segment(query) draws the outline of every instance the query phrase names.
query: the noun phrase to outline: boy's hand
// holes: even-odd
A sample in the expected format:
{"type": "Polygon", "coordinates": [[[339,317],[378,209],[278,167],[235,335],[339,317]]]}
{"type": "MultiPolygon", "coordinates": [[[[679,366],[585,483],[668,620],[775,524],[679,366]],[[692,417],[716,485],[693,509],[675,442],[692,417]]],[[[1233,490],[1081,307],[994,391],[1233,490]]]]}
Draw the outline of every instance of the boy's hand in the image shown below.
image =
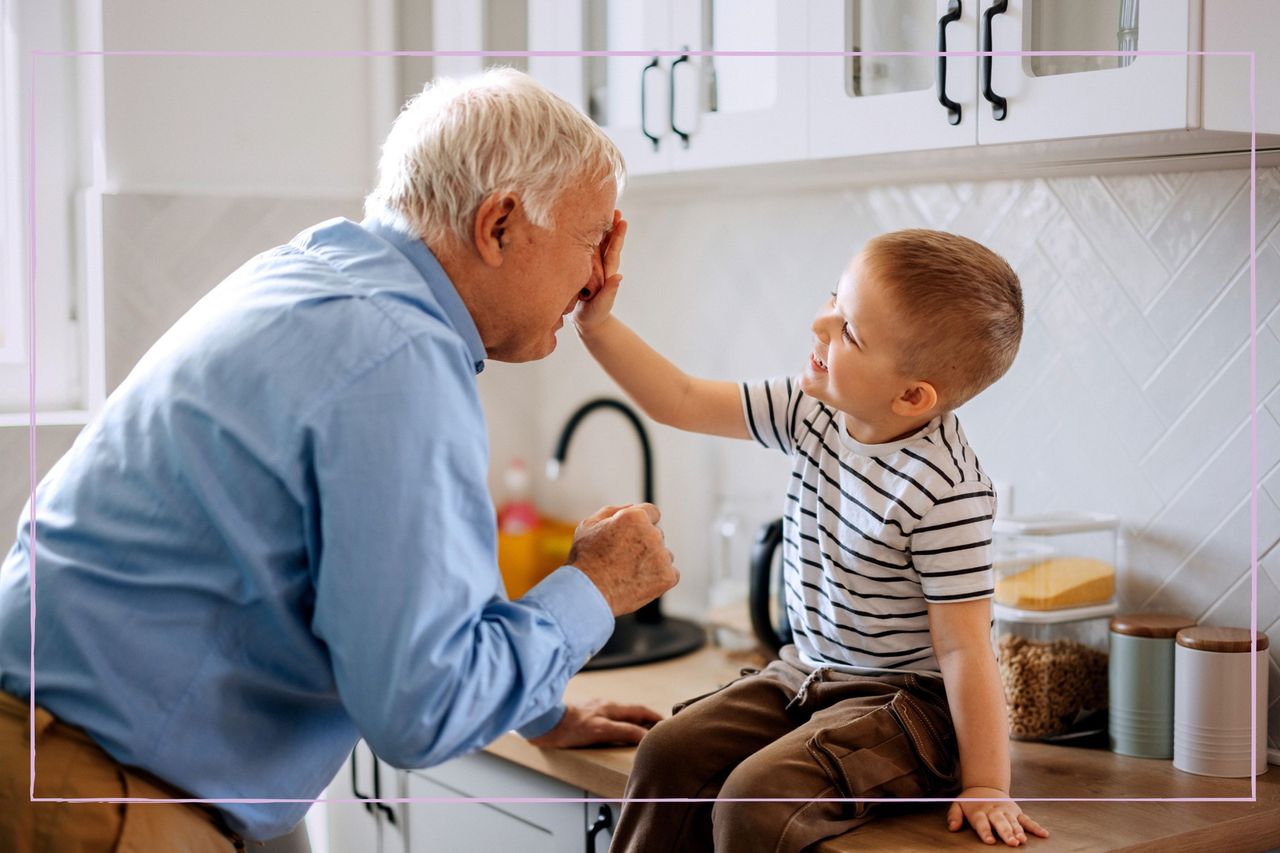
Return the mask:
{"type": "Polygon", "coordinates": [[[609,316],[622,277],[618,272],[621,254],[627,229],[627,222],[622,219],[620,211],[615,209],[612,227],[607,237],[601,244],[595,263],[599,265],[599,279],[603,282],[594,293],[585,293],[575,308],[573,319],[579,334],[585,334],[605,320],[609,316]]]}
{"type": "Polygon", "coordinates": [[[1027,830],[1040,837],[1048,837],[1050,833],[1023,812],[1016,803],[1006,799],[1010,794],[995,788],[971,787],[963,790],[950,807],[947,817],[948,828],[953,832],[961,830],[966,820],[986,844],[995,844],[997,835],[1010,847],[1025,845],[1027,830]],[[991,801],[1001,798],[1005,801],[991,801]]]}

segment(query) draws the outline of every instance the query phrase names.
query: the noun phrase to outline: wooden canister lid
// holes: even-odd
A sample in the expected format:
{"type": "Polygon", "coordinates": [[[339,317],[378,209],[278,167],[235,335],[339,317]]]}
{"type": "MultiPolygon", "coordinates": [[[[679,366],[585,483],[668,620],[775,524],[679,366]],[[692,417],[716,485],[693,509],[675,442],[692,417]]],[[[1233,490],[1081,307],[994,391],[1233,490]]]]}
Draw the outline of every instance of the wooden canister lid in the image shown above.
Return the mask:
{"type": "MultiPolygon", "coordinates": [[[[1205,626],[1181,629],[1176,636],[1176,644],[1190,649],[1202,651],[1237,653],[1251,651],[1251,634],[1248,629],[1205,626]]],[[[1269,646],[1269,638],[1265,633],[1257,632],[1257,650],[1266,650],[1269,646]]]]}
{"type": "Polygon", "coordinates": [[[1110,630],[1114,633],[1131,636],[1153,638],[1173,638],[1181,629],[1193,627],[1196,623],[1193,618],[1173,614],[1155,613],[1129,613],[1115,615],[1110,622],[1110,630]]]}

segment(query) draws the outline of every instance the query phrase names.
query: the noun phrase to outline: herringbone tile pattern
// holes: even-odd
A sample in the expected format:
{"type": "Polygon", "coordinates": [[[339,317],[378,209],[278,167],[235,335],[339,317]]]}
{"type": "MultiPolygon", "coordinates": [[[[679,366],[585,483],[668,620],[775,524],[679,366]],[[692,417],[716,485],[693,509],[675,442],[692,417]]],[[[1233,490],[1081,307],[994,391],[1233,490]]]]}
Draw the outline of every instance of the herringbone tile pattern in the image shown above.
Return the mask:
{"type": "MultiPolygon", "coordinates": [[[[629,286],[645,293],[620,299],[620,312],[665,353],[692,372],[740,379],[799,369],[809,339],[808,320],[853,251],[872,234],[903,227],[936,227],[974,237],[1005,255],[1022,277],[1029,317],[1021,351],[1009,375],[961,411],[968,433],[989,472],[1013,486],[1014,511],[1022,514],[1067,509],[1112,511],[1124,519],[1123,607],[1180,611],[1215,624],[1249,625],[1251,530],[1249,172],[1230,171],[975,182],[832,191],[784,199],[707,199],[672,205],[641,197],[631,204],[626,272],[629,286]]],[[[1261,170],[1257,182],[1257,315],[1258,625],[1270,634],[1274,660],[1280,660],[1280,362],[1280,169],[1261,170]]],[[[777,469],[747,450],[716,448],[715,495],[774,488],[777,469]]],[[[1280,667],[1271,665],[1271,740],[1280,744],[1280,667]]],[[[541,383],[547,399],[556,400],[561,367],[541,383]]],[[[689,548],[704,531],[688,530],[689,548]]],[[[589,365],[578,379],[590,384],[589,365]]]]}

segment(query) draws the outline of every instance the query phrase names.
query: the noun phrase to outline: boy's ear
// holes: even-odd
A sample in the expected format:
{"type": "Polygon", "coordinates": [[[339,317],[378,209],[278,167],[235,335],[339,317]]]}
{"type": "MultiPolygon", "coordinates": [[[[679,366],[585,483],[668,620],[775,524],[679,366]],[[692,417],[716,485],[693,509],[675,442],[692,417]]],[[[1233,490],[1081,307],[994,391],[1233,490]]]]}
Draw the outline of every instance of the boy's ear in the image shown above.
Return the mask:
{"type": "Polygon", "coordinates": [[[935,388],[931,383],[921,380],[914,380],[899,397],[894,400],[891,407],[893,412],[902,417],[913,418],[921,416],[935,408],[938,404],[939,396],[935,388]]]}
{"type": "Polygon", "coordinates": [[[515,196],[509,193],[502,194],[494,193],[485,198],[476,211],[473,238],[477,252],[484,263],[492,267],[500,267],[504,259],[504,251],[511,241],[510,230],[519,201],[515,196]]]}

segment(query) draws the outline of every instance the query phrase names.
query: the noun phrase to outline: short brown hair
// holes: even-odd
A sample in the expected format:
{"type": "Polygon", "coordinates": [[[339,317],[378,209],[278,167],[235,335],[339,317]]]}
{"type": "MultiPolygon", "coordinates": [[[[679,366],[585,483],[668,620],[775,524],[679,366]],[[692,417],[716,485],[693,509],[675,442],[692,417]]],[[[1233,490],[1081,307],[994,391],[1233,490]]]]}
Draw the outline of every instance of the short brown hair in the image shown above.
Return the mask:
{"type": "Polygon", "coordinates": [[[906,229],[880,235],[867,242],[863,254],[864,273],[885,284],[902,316],[909,341],[900,355],[899,368],[903,374],[935,384],[945,409],[955,409],[1003,376],[1014,361],[1021,338],[1024,313],[1019,277],[999,255],[973,240],[950,233],[924,229],[906,229]]]}

